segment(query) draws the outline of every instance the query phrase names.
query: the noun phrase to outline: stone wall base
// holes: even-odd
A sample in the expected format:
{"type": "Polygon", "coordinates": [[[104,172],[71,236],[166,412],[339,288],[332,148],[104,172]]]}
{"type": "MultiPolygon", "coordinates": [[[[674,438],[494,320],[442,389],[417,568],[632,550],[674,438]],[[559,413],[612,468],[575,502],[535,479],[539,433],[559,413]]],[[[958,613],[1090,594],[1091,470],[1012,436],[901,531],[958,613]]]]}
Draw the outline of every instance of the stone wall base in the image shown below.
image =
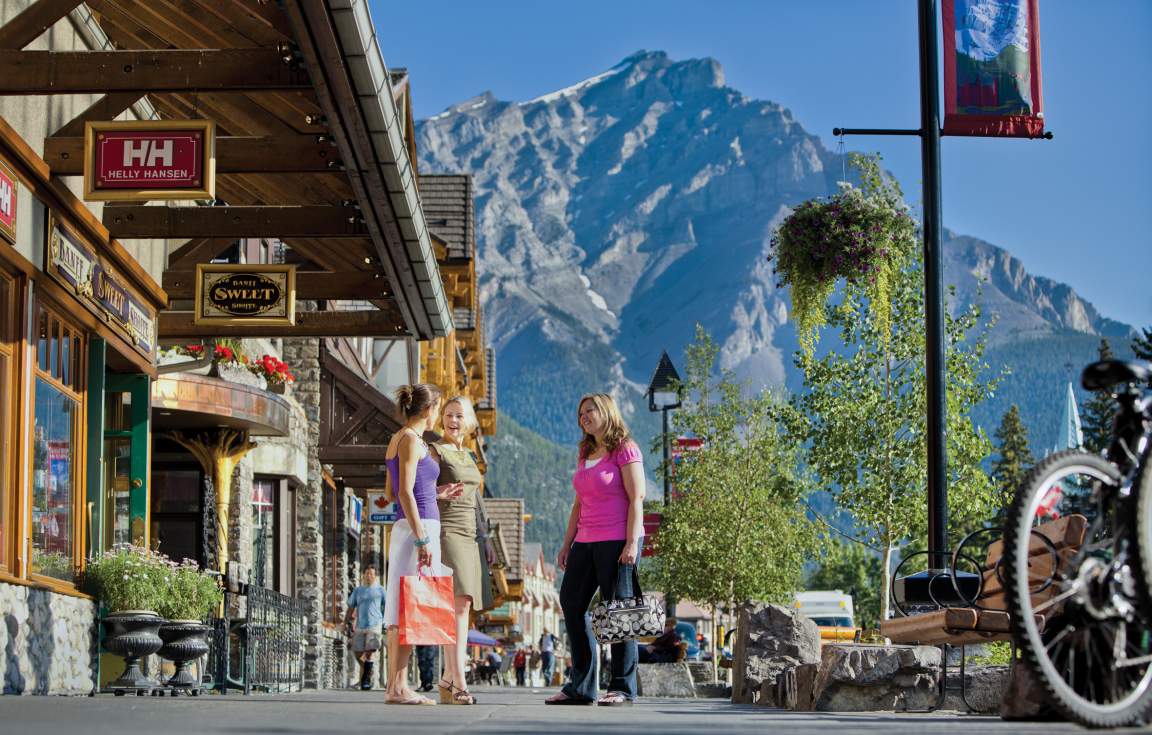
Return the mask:
{"type": "Polygon", "coordinates": [[[0,658],[0,679],[4,694],[88,695],[94,689],[96,677],[96,606],[92,601],[26,586],[0,583],[0,614],[4,618],[0,630],[0,648],[5,652],[0,658]]]}

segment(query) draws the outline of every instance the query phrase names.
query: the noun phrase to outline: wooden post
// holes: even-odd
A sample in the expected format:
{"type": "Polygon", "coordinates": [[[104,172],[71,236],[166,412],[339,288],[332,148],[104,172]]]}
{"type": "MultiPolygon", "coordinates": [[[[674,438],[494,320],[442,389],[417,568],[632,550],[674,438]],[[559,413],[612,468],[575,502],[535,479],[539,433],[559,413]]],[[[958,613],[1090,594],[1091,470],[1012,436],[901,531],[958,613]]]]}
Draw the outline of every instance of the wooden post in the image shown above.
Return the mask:
{"type": "Polygon", "coordinates": [[[229,556],[228,549],[230,504],[231,500],[232,478],[235,468],[248,452],[256,447],[257,443],[249,439],[247,430],[222,429],[212,434],[203,434],[191,439],[178,432],[166,432],[165,436],[187,449],[213,479],[216,493],[217,558],[219,572],[225,573],[229,556]]]}

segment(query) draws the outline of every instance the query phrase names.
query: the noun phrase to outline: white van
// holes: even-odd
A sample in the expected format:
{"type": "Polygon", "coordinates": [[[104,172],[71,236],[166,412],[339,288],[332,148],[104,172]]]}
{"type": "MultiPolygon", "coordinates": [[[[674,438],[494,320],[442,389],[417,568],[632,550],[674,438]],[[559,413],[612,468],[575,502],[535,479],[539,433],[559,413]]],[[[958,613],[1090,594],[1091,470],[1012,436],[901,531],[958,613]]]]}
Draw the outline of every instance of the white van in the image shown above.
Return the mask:
{"type": "Polygon", "coordinates": [[[830,591],[806,591],[795,593],[795,606],[798,612],[816,623],[819,628],[822,640],[854,640],[858,629],[855,627],[853,601],[851,596],[839,590],[830,591]]]}

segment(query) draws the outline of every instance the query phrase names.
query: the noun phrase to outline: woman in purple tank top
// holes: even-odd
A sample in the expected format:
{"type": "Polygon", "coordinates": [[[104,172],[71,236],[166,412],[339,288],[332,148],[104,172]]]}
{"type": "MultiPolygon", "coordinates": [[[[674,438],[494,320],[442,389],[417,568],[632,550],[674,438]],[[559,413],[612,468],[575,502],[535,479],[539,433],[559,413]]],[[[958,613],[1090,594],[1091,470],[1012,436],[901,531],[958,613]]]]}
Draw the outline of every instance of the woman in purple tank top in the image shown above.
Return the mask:
{"type": "Polygon", "coordinates": [[[398,519],[393,528],[390,540],[384,619],[389,650],[388,663],[389,672],[385,701],[390,704],[433,705],[434,701],[419,695],[408,687],[405,674],[412,646],[400,645],[398,631],[400,578],[418,574],[421,568],[430,567],[436,571],[440,566],[440,534],[437,495],[447,496],[459,491],[458,483],[437,488],[439,464],[431,455],[422,437],[439,416],[441,393],[436,386],[425,384],[400,387],[395,394],[403,426],[392,438],[386,451],[385,461],[388,469],[389,489],[398,506],[398,519]]]}

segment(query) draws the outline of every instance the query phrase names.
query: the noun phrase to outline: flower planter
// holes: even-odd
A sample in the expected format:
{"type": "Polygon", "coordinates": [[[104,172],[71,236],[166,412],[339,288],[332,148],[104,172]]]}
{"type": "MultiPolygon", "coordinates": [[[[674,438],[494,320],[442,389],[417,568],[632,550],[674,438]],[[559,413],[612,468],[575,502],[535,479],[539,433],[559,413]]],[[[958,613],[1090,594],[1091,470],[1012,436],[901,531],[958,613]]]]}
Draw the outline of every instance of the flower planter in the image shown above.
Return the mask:
{"type": "Polygon", "coordinates": [[[109,684],[110,689],[150,689],[158,685],[142,673],[139,666],[139,660],[158,651],[164,643],[158,633],[165,620],[152,611],[123,611],[109,614],[101,620],[105,628],[103,644],[105,649],[124,658],[125,664],[125,671],[119,678],[109,684]]]}
{"type": "Polygon", "coordinates": [[[198,683],[188,670],[189,663],[207,654],[210,650],[206,638],[211,627],[196,620],[179,620],[166,622],[159,629],[159,636],[164,645],[158,650],[161,657],[174,663],[176,668],[175,673],[166,683],[169,687],[183,689],[198,689],[198,683]]]}
{"type": "Polygon", "coordinates": [[[273,383],[269,382],[266,390],[271,393],[282,395],[286,394],[287,384],[283,382],[273,383]]]}

